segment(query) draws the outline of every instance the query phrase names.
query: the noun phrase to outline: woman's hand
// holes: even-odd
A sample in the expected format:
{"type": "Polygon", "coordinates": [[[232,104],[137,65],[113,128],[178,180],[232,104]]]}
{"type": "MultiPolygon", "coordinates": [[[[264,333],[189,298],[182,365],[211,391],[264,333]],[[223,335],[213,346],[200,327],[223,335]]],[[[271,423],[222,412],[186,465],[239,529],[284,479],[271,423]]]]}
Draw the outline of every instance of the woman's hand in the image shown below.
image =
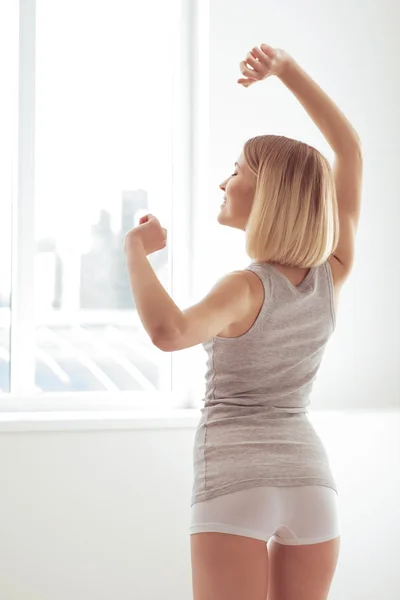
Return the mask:
{"type": "Polygon", "coordinates": [[[238,80],[238,83],[246,87],[274,75],[279,77],[280,76],[290,60],[290,56],[284,51],[280,49],[275,49],[265,44],[261,44],[260,48],[254,47],[247,55],[245,60],[240,63],[240,70],[245,77],[238,80]]]}
{"type": "Polygon", "coordinates": [[[139,222],[139,225],[128,232],[125,237],[125,252],[132,250],[136,244],[140,244],[147,255],[151,254],[166,247],[167,235],[167,230],[161,227],[159,220],[151,214],[149,214],[142,217],[139,222]]]}

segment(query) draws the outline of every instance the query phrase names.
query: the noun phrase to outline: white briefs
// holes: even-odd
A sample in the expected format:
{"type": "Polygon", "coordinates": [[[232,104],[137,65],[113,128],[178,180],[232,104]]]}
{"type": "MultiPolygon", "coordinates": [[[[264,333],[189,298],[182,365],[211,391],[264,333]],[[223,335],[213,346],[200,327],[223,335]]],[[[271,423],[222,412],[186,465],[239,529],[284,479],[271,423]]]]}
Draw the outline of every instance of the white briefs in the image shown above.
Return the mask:
{"type": "Polygon", "coordinates": [[[244,536],[262,540],[266,542],[270,539],[285,545],[305,545],[319,543],[333,539],[340,535],[338,496],[335,490],[326,486],[298,486],[294,487],[257,487],[226,494],[193,504],[191,510],[190,534],[206,532],[217,532],[244,536]]]}

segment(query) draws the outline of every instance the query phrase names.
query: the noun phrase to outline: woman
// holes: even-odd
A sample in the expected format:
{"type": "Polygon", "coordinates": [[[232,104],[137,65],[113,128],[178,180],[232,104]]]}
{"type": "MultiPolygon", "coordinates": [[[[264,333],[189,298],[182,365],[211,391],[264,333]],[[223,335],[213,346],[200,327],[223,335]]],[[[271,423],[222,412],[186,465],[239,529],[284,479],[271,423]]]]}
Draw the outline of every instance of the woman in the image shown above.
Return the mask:
{"type": "Polygon", "coordinates": [[[307,415],[310,392],[327,343],[333,331],[339,294],[353,264],[355,234],[359,218],[362,171],[361,145],[356,132],[334,103],[286,52],[263,45],[253,48],[240,65],[243,77],[237,82],[245,87],[274,75],[295,95],[328,141],[335,155],[333,171],[320,152],[303,143],[280,136],[260,136],[247,141],[231,175],[220,185],[225,197],[218,219],[221,224],[246,231],[246,250],[252,262],[246,269],[228,274],[199,303],[181,312],[157,279],[145,256],[165,246],[166,232],[152,215],[143,218],[138,226],[127,234],[125,245],[130,276],[138,313],[154,344],[164,351],[176,351],[202,343],[208,354],[205,404],[195,437],[191,532],[192,573],[194,600],[326,600],[337,563],[340,537],[336,489],[326,452],[307,415]]]}

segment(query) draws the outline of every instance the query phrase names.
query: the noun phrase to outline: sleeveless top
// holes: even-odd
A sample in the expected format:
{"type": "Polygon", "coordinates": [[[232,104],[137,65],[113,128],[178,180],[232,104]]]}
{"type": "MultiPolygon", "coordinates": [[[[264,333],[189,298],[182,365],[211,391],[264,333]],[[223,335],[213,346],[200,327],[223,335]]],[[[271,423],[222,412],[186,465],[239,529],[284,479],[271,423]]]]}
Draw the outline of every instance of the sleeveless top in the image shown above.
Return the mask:
{"type": "Polygon", "coordinates": [[[247,268],[259,277],[264,287],[264,300],[256,320],[247,332],[236,338],[215,337],[203,344],[208,356],[205,380],[206,386],[204,402],[194,441],[193,456],[194,478],[192,494],[192,504],[224,494],[258,486],[290,486],[321,485],[331,487],[337,492],[326,451],[307,414],[312,387],[320,365],[326,345],[335,328],[333,281],[329,260],[323,264],[310,270],[300,285],[296,287],[272,264],[253,262],[247,268]]]}

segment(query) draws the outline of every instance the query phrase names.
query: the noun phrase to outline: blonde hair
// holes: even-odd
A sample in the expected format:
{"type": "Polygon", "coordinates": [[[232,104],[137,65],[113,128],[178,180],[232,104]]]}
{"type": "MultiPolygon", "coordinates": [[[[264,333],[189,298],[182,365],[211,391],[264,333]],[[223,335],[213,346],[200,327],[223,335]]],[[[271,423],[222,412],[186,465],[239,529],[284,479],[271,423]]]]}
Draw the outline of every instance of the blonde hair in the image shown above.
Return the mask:
{"type": "Polygon", "coordinates": [[[266,135],[254,137],[246,142],[243,150],[246,163],[257,178],[255,194],[251,211],[246,228],[246,251],[250,258],[292,266],[309,268],[324,263],[334,251],[338,243],[339,227],[337,200],[332,170],[328,161],[320,152],[305,143],[282,136],[266,135]]]}

